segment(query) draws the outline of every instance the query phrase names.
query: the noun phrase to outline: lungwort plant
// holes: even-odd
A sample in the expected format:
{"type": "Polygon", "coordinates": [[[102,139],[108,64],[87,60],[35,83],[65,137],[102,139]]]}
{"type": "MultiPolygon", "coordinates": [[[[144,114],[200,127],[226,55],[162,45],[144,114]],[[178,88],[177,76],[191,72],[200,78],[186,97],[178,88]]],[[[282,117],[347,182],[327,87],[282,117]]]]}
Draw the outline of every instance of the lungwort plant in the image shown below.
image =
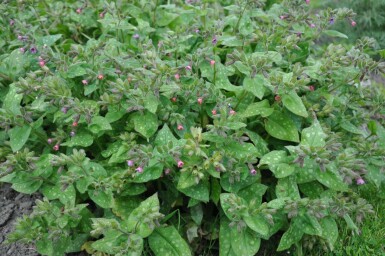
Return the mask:
{"type": "Polygon", "coordinates": [[[0,137],[1,181],[11,183],[14,190],[23,193],[42,193],[43,199],[37,201],[32,214],[19,220],[8,241],[33,242],[41,255],[61,255],[82,250],[94,255],[255,255],[265,243],[278,240],[277,251],[294,250],[299,256],[304,248],[318,244],[331,251],[338,235],[337,219],[345,220],[354,233],[359,234],[359,225],[366,215],[373,212],[371,206],[354,192],[356,186],[371,183],[376,185],[380,196],[385,197],[384,157],[385,153],[384,98],[375,88],[362,84],[370,75],[385,71],[385,63],[372,60],[366,53],[374,43],[366,37],[347,49],[337,43],[322,49],[314,43],[322,37],[347,37],[333,28],[334,21],[345,21],[348,27],[356,14],[346,8],[309,13],[309,1],[293,0],[265,7],[265,1],[98,1],[6,1],[1,4],[0,71],[0,137]]]}

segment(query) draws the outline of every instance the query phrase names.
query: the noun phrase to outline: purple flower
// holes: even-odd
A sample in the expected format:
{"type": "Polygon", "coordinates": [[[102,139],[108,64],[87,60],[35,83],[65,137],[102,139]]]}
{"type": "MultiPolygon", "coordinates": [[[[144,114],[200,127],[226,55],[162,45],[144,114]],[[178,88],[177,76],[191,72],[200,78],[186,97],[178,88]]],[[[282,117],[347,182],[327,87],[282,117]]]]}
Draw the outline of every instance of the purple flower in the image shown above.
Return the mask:
{"type": "Polygon", "coordinates": [[[139,166],[139,167],[135,169],[138,173],[142,173],[143,172],[143,168],[139,166]]]}
{"type": "Polygon", "coordinates": [[[190,65],[189,65],[185,67],[185,69],[191,71],[191,69],[192,69],[190,65]]]}
{"type": "Polygon", "coordinates": [[[131,167],[134,165],[134,162],[131,160],[127,160],[127,164],[130,168],[131,167]]]}
{"type": "Polygon", "coordinates": [[[140,35],[139,37],[139,34],[134,34],[133,37],[135,39],[139,39],[140,35]]]}
{"type": "Polygon", "coordinates": [[[197,29],[196,28],[195,33],[199,33],[200,31],[201,30],[197,29]]]}
{"type": "Polygon", "coordinates": [[[74,137],[75,136],[75,132],[73,131],[71,131],[70,134],[71,137],[74,137]]]}
{"type": "Polygon", "coordinates": [[[365,184],[365,182],[363,178],[359,177],[360,178],[356,179],[356,183],[357,185],[361,185],[365,184]]]}
{"type": "Polygon", "coordinates": [[[17,39],[21,41],[22,39],[23,41],[23,36],[19,35],[18,35],[17,39]]]}
{"type": "Polygon", "coordinates": [[[9,22],[10,26],[13,26],[15,22],[15,21],[11,19],[9,22]]]}
{"type": "Polygon", "coordinates": [[[255,174],[256,176],[257,172],[255,169],[251,169],[253,170],[250,170],[250,174],[254,176],[255,174]]]}
{"type": "Polygon", "coordinates": [[[25,48],[22,47],[20,48],[19,49],[21,53],[25,53],[25,48]]]}
{"type": "Polygon", "coordinates": [[[65,115],[67,113],[68,109],[67,107],[62,107],[61,109],[61,113],[62,111],[65,115]]]}
{"type": "Polygon", "coordinates": [[[48,138],[47,142],[48,144],[52,144],[53,140],[52,138],[48,138]]]}
{"type": "Polygon", "coordinates": [[[331,19],[330,17],[329,24],[332,24],[330,25],[334,24],[335,21],[333,17],[331,19]]]}
{"type": "Polygon", "coordinates": [[[214,36],[211,42],[212,42],[213,46],[214,45],[217,43],[217,39],[216,36],[214,36]]]}
{"type": "Polygon", "coordinates": [[[178,168],[182,168],[184,166],[184,162],[180,160],[177,162],[177,164],[178,168]]]}
{"type": "Polygon", "coordinates": [[[30,48],[30,52],[33,54],[36,54],[37,52],[37,48],[33,46],[33,47],[30,48]]]}

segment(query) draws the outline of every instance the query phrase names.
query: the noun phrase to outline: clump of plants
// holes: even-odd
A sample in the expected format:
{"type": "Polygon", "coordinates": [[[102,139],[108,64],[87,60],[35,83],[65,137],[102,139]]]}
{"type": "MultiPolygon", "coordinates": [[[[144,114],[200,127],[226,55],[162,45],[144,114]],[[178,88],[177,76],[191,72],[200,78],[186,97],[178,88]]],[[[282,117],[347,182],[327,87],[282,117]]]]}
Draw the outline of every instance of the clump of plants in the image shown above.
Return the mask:
{"type": "Polygon", "coordinates": [[[335,20],[346,20],[348,27],[356,14],[346,8],[309,13],[309,1],[297,0],[285,1],[265,9],[265,1],[172,1],[126,1],[108,2],[93,0],[81,2],[45,0],[31,5],[29,1],[1,3],[2,24],[0,78],[0,159],[1,181],[12,184],[13,189],[22,193],[42,193],[43,199],[37,201],[33,213],[20,219],[7,241],[33,243],[41,255],[61,255],[82,250],[94,255],[255,255],[262,244],[278,238],[277,251],[294,250],[301,256],[302,249],[320,245],[326,250],[332,250],[338,235],[337,219],[343,219],[355,234],[359,234],[359,226],[366,215],[373,212],[372,207],[354,192],[354,187],[370,183],[376,184],[379,196],[385,197],[384,157],[385,153],[384,97],[373,88],[361,84],[370,74],[385,72],[385,63],[373,60],[364,52],[374,45],[370,38],[359,40],[354,46],[347,48],[335,43],[322,50],[313,45],[320,37],[342,37],[346,35],[332,29],[335,20]]]}

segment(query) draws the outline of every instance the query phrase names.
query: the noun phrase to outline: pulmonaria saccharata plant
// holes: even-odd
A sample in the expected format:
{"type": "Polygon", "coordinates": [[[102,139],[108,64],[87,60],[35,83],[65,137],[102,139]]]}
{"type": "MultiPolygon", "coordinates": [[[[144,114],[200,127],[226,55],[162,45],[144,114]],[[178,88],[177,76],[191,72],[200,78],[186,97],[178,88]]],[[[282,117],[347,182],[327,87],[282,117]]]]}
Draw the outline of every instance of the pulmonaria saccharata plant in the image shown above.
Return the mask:
{"type": "Polygon", "coordinates": [[[377,88],[366,83],[371,76],[385,71],[385,63],[371,59],[367,53],[374,52],[372,39],[364,37],[351,46],[342,45],[338,39],[347,36],[333,29],[336,23],[359,27],[352,11],[346,8],[322,10],[316,13],[310,12],[310,1],[298,0],[285,1],[267,8],[264,1],[226,1],[222,5],[214,1],[177,1],[171,5],[136,0],[111,2],[88,1],[83,6],[67,1],[52,1],[30,8],[22,0],[0,4],[5,13],[0,21],[7,38],[1,47],[0,82],[0,178],[21,193],[41,193],[44,199],[37,201],[32,214],[19,220],[8,241],[33,243],[41,255],[61,255],[82,250],[92,255],[162,255],[172,249],[175,255],[209,254],[218,255],[256,255],[262,243],[279,240],[277,251],[309,248],[317,244],[331,251],[338,235],[338,224],[344,223],[358,234],[360,223],[374,210],[354,192],[357,187],[374,183],[380,196],[385,197],[385,128],[384,97],[377,88]],[[324,46],[315,44],[327,40],[334,42],[324,46]],[[36,16],[45,21],[36,23],[36,16]]]}

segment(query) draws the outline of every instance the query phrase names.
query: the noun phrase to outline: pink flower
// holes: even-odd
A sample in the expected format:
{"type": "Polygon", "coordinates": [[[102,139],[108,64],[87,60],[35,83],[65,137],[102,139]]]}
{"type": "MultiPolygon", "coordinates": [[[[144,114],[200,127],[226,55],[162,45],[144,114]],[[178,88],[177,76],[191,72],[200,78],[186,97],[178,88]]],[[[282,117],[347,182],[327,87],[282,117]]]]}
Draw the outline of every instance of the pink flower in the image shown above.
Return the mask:
{"type": "Polygon", "coordinates": [[[127,164],[130,168],[131,167],[134,165],[134,161],[130,160],[127,160],[127,164]]]}
{"type": "Polygon", "coordinates": [[[61,110],[64,114],[66,114],[68,110],[68,108],[66,107],[62,107],[61,110]]]}
{"type": "Polygon", "coordinates": [[[53,146],[53,150],[56,151],[58,151],[60,146],[57,144],[53,146]]]}
{"type": "Polygon", "coordinates": [[[214,66],[215,64],[215,60],[211,60],[210,63],[211,66],[214,66]]]}
{"type": "Polygon", "coordinates": [[[183,130],[184,129],[183,125],[179,124],[177,127],[178,130],[183,130]]]}
{"type": "Polygon", "coordinates": [[[230,116],[231,115],[235,115],[236,113],[236,111],[232,109],[229,111],[230,116]]]}
{"type": "Polygon", "coordinates": [[[190,65],[189,65],[185,67],[186,70],[191,71],[192,69],[190,65]]]}
{"type": "Polygon", "coordinates": [[[82,84],[84,85],[88,85],[88,81],[84,79],[83,81],[82,79],[82,84]]]}
{"type": "Polygon", "coordinates": [[[171,170],[170,169],[166,169],[164,172],[165,175],[169,175],[171,172],[171,170]]]}
{"type": "Polygon", "coordinates": [[[197,100],[198,104],[200,104],[200,106],[203,102],[203,98],[199,97],[197,100]]]}
{"type": "Polygon", "coordinates": [[[178,73],[174,75],[175,79],[178,80],[180,79],[180,75],[178,73]]]}
{"type": "Polygon", "coordinates": [[[139,34],[134,34],[133,37],[135,39],[139,39],[140,35],[139,37],[139,34]]]}
{"type": "Polygon", "coordinates": [[[317,26],[313,23],[311,23],[310,26],[311,28],[315,28],[317,26]]]}
{"type": "Polygon", "coordinates": [[[104,77],[104,75],[102,74],[100,74],[96,77],[100,80],[102,80],[104,77]]]}
{"type": "Polygon", "coordinates": [[[139,167],[135,169],[138,173],[142,173],[143,172],[143,168],[139,166],[139,167]]]}
{"type": "Polygon", "coordinates": [[[210,112],[214,115],[218,114],[216,113],[218,112],[214,109],[210,112]]]}
{"type": "Polygon", "coordinates": [[[363,178],[359,177],[360,178],[356,179],[356,183],[357,185],[361,185],[365,184],[365,182],[363,178]]]}
{"type": "Polygon", "coordinates": [[[180,160],[178,160],[177,164],[178,168],[182,168],[184,166],[184,162],[180,160]]]}
{"type": "Polygon", "coordinates": [[[251,169],[253,170],[250,170],[250,174],[254,176],[255,174],[256,176],[257,172],[255,169],[251,169]]]}
{"type": "Polygon", "coordinates": [[[20,48],[19,49],[21,53],[25,53],[25,48],[22,47],[20,48]]]}
{"type": "Polygon", "coordinates": [[[310,0],[305,0],[306,4],[309,4],[310,2],[310,0]]]}
{"type": "Polygon", "coordinates": [[[310,85],[309,88],[310,91],[314,91],[315,89],[316,88],[312,85],[310,85]]]}
{"type": "Polygon", "coordinates": [[[52,138],[48,138],[47,141],[48,144],[50,144],[54,141],[53,140],[52,138]]]}
{"type": "Polygon", "coordinates": [[[39,63],[40,67],[44,67],[45,65],[45,64],[44,60],[40,60],[39,63]]]}
{"type": "Polygon", "coordinates": [[[176,102],[177,101],[177,97],[172,97],[171,100],[172,102],[176,102]]]}
{"type": "Polygon", "coordinates": [[[77,127],[78,126],[78,122],[74,121],[72,124],[73,127],[77,127]]]}
{"type": "Polygon", "coordinates": [[[352,27],[356,26],[356,22],[352,20],[351,22],[351,26],[354,26],[352,27]]]}
{"type": "Polygon", "coordinates": [[[105,14],[105,12],[101,12],[99,15],[100,18],[104,18],[105,14]]]}
{"type": "Polygon", "coordinates": [[[275,101],[279,102],[280,100],[281,102],[281,97],[278,95],[275,96],[275,101]]]}
{"type": "Polygon", "coordinates": [[[76,13],[80,14],[82,11],[81,7],[80,9],[79,7],[77,10],[76,8],[76,13]]]}
{"type": "Polygon", "coordinates": [[[286,17],[287,16],[281,15],[280,18],[282,20],[284,20],[286,17]]]}

